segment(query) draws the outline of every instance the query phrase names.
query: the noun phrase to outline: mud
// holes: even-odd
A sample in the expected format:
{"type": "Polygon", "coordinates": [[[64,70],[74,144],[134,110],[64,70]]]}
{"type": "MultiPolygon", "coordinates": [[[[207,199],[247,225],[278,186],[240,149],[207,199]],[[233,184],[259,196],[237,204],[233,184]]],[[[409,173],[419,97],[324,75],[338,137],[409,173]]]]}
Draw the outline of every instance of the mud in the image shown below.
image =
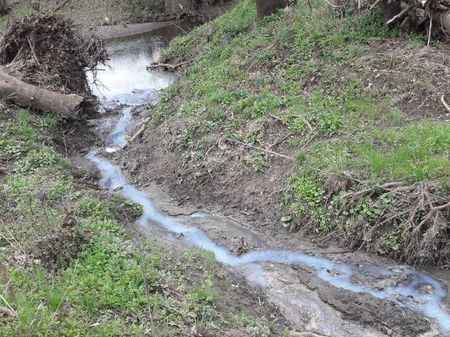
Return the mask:
{"type": "MultiPolygon", "coordinates": [[[[262,288],[271,301],[279,307],[290,323],[300,331],[307,330],[327,336],[441,336],[437,330],[431,331],[430,323],[423,317],[395,302],[378,299],[368,294],[355,293],[347,290],[334,287],[317,277],[313,268],[298,266],[264,263],[262,274],[256,273],[251,269],[242,271],[255,286],[262,288]]],[[[153,183],[144,188],[145,193],[153,196],[157,207],[167,214],[177,217],[182,223],[200,228],[211,238],[222,246],[227,247],[237,256],[255,249],[262,250],[274,246],[282,248],[279,241],[262,236],[237,220],[221,215],[197,212],[194,208],[179,206],[161,188],[153,183]]],[[[337,261],[363,266],[371,266],[381,261],[363,254],[327,254],[327,250],[316,249],[309,243],[305,242],[303,247],[297,247],[297,250],[313,252],[337,261]]],[[[384,277],[367,272],[358,275],[355,282],[368,284],[375,288],[380,288],[380,281],[390,280],[390,286],[403,282],[410,277],[412,270],[407,267],[396,266],[400,273],[392,277],[384,277]]],[[[373,267],[376,272],[391,266],[386,264],[373,267]]]]}

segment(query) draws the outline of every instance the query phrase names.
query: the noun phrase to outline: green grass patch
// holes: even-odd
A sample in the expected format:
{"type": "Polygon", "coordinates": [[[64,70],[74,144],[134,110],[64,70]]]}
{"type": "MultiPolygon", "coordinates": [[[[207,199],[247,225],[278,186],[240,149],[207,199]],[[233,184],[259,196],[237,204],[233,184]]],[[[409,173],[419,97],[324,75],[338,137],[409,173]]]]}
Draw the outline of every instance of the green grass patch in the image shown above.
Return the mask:
{"type": "Polygon", "coordinates": [[[313,172],[323,177],[331,175],[336,176],[345,171],[350,172],[360,179],[374,179],[378,181],[407,181],[411,182],[424,181],[432,179],[446,179],[450,174],[450,123],[424,122],[419,124],[396,128],[378,129],[364,133],[350,139],[344,138],[332,141],[322,141],[297,154],[299,165],[299,171],[306,172],[313,172]]]}
{"type": "MultiPolygon", "coordinates": [[[[173,114],[186,122],[187,127],[170,141],[172,150],[190,148],[195,152],[206,152],[205,147],[200,144],[207,135],[220,132],[233,138],[254,144],[247,131],[252,121],[262,121],[259,125],[264,126],[264,120],[273,116],[283,119],[291,132],[303,137],[305,142],[311,137],[332,137],[361,127],[396,126],[403,122],[402,115],[390,105],[390,98],[382,92],[368,90],[363,80],[346,69],[340,70],[343,63],[354,64],[366,53],[366,45],[376,38],[391,38],[399,36],[399,31],[386,27],[381,13],[375,10],[364,12],[360,15],[338,19],[324,1],[318,0],[308,4],[300,3],[263,20],[257,21],[254,1],[246,0],[236,6],[233,10],[212,22],[199,27],[187,35],[174,40],[164,52],[166,59],[188,60],[193,61],[180,81],[166,90],[156,111],[152,111],[153,121],[161,123],[173,114]]],[[[193,154],[192,158],[201,159],[202,155],[193,154]]],[[[263,143],[264,139],[258,136],[257,142],[263,143]]],[[[262,127],[253,134],[263,133],[262,127]]],[[[252,160],[247,164],[252,167],[252,160]]]]}

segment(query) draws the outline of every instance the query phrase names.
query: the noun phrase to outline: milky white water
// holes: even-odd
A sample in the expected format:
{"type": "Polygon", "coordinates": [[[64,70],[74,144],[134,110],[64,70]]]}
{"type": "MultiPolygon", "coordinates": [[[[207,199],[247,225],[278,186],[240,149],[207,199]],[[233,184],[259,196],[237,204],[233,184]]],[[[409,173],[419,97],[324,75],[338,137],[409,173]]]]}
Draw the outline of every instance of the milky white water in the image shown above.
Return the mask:
{"type": "Polygon", "coordinates": [[[121,104],[129,106],[138,106],[147,104],[152,92],[165,88],[176,80],[176,75],[169,73],[154,71],[147,71],[145,67],[159,60],[161,47],[166,42],[157,35],[142,34],[128,38],[123,38],[111,41],[108,45],[107,49],[110,59],[107,65],[99,65],[95,74],[88,72],[88,81],[94,95],[98,97],[104,108],[112,108],[121,104]]]}

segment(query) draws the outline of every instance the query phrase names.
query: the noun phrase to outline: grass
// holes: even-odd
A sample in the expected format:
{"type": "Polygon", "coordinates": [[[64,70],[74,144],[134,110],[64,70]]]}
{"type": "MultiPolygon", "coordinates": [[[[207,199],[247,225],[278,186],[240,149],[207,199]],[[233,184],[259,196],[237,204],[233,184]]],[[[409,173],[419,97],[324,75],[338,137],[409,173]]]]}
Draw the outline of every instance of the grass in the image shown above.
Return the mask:
{"type": "MultiPolygon", "coordinates": [[[[313,223],[314,233],[324,235],[355,222],[353,216],[342,217],[338,194],[343,191],[355,195],[369,188],[395,182],[417,186],[428,186],[439,206],[448,191],[446,184],[450,175],[449,138],[449,124],[436,119],[440,112],[435,104],[428,108],[429,121],[417,110],[434,86],[429,64],[425,72],[405,73],[399,64],[410,62],[411,57],[403,56],[397,49],[412,50],[423,42],[422,36],[404,34],[397,29],[386,26],[382,14],[375,9],[339,19],[323,0],[295,4],[263,20],[256,20],[254,1],[243,0],[229,13],[173,41],[163,54],[168,61],[175,63],[186,60],[190,62],[178,83],[165,90],[160,104],[152,113],[153,123],[167,125],[179,119],[187,126],[170,138],[170,150],[181,152],[184,162],[213,162],[204,158],[214,156],[214,162],[221,162],[225,165],[235,162],[256,173],[264,171],[273,161],[259,147],[295,155],[297,160],[291,176],[286,183],[286,206],[301,225],[313,223]],[[406,104],[398,104],[399,97],[406,96],[415,98],[418,106],[413,110],[406,104]],[[226,156],[218,148],[225,142],[227,146],[226,156]],[[251,146],[238,146],[232,141],[238,141],[251,146]],[[380,47],[392,49],[388,56],[380,47]]],[[[364,221],[355,221],[361,226],[368,222],[374,227],[398,200],[385,204],[386,193],[374,192],[354,207],[354,212],[359,212],[364,221]],[[370,206],[377,211],[370,215],[370,206]]],[[[401,253],[405,248],[403,227],[407,218],[393,216],[389,223],[393,230],[382,229],[377,234],[385,253],[401,258],[401,253]]],[[[420,212],[412,215],[416,226],[425,219],[429,210],[418,205],[420,212]]],[[[428,257],[415,256],[422,262],[433,259],[423,252],[428,257]]],[[[444,232],[440,232],[437,242],[445,242],[444,232]]],[[[445,247],[443,254],[450,259],[445,247]]],[[[348,238],[348,233],[343,236],[345,242],[348,238]]]]}
{"type": "Polygon", "coordinates": [[[306,137],[316,133],[327,136],[353,129],[358,126],[377,125],[398,125],[399,117],[389,105],[389,97],[380,97],[381,93],[367,91],[361,79],[351,74],[338,74],[339,62],[352,61],[364,52],[364,47],[371,38],[397,36],[399,32],[385,28],[378,12],[370,12],[364,16],[345,20],[335,20],[332,13],[319,1],[314,1],[314,10],[310,13],[307,5],[299,5],[255,24],[255,9],[252,1],[244,1],[233,10],[211,23],[198,28],[191,33],[174,41],[164,53],[168,59],[196,59],[187,71],[184,80],[166,91],[164,98],[154,116],[156,122],[163,120],[169,112],[189,121],[189,132],[179,137],[176,146],[191,145],[196,148],[196,141],[215,130],[221,130],[229,136],[245,140],[252,135],[245,134],[246,126],[250,120],[268,119],[272,114],[284,120],[291,131],[306,137]],[[338,75],[342,76],[338,83],[334,83],[338,75]]]}
{"type": "Polygon", "coordinates": [[[434,122],[424,122],[399,128],[390,128],[376,129],[353,138],[342,138],[331,141],[327,140],[319,142],[311,146],[306,150],[297,154],[297,159],[300,166],[310,172],[320,172],[320,176],[335,175],[345,171],[354,172],[360,179],[376,179],[386,181],[402,181],[417,182],[438,179],[445,181],[450,174],[449,148],[450,142],[450,125],[446,123],[434,122]]]}
{"type": "Polygon", "coordinates": [[[1,318],[0,335],[5,337],[48,336],[153,336],[157,337],[188,336],[190,328],[195,325],[201,333],[219,335],[236,328],[240,335],[247,336],[258,328],[254,336],[271,336],[285,329],[277,321],[276,315],[259,318],[249,307],[239,304],[239,298],[245,297],[215,262],[211,257],[197,251],[169,251],[135,236],[128,223],[120,223],[121,214],[125,213],[130,222],[143,212],[139,206],[115,196],[111,197],[97,192],[77,187],[70,174],[70,164],[50,146],[50,139],[65,126],[53,116],[35,116],[24,110],[1,110],[0,159],[7,173],[0,178],[0,257],[3,262],[0,269],[0,294],[6,299],[0,306],[11,306],[18,316],[1,318]],[[218,304],[228,297],[237,305],[219,311],[218,304]],[[236,321],[235,316],[251,318],[236,321]],[[251,327],[246,320],[255,322],[251,327]]]}

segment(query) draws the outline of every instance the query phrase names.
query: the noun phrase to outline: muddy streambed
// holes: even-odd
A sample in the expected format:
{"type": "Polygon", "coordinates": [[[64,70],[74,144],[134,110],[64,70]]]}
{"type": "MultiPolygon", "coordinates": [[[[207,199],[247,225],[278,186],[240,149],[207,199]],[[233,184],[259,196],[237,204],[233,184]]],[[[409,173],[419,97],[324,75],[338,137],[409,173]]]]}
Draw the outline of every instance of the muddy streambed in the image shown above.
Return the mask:
{"type": "Polygon", "coordinates": [[[401,266],[359,253],[320,253],[309,243],[299,243],[297,252],[280,249],[280,243],[253,230],[251,226],[233,218],[177,205],[165,192],[163,187],[150,183],[140,189],[132,185],[119,166],[114,164],[114,155],[124,147],[146,117],[145,106],[157,103],[159,91],[177,80],[173,74],[146,70],[147,65],[157,60],[161,49],[171,38],[180,33],[180,29],[175,25],[167,25],[134,35],[109,40],[108,49],[111,59],[108,65],[98,72],[96,78],[90,75],[91,88],[102,104],[102,117],[96,120],[93,126],[103,141],[104,147],[92,149],[86,157],[101,173],[100,187],[121,195],[143,206],[143,215],[138,222],[139,227],[149,236],[175,247],[192,246],[211,252],[224,267],[244,275],[252,285],[261,289],[270,301],[277,305],[294,330],[312,332],[320,336],[450,336],[450,315],[448,305],[448,291],[445,284],[429,274],[406,266],[401,266]]]}

